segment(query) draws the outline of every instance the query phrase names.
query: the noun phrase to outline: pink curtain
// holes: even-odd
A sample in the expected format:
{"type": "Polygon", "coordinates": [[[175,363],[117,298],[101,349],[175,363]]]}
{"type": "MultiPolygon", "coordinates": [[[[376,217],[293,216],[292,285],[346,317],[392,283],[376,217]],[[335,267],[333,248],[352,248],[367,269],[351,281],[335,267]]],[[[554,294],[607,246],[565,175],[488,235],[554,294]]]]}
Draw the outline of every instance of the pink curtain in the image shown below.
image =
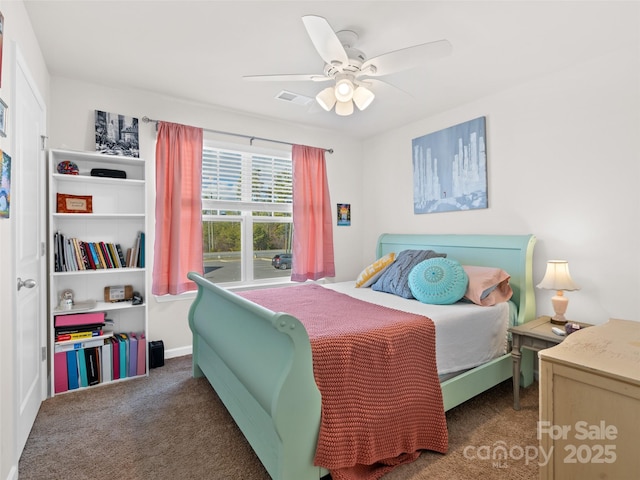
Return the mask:
{"type": "Polygon", "coordinates": [[[198,288],[186,276],[189,271],[203,272],[201,188],[202,156],[203,136],[202,129],[165,122],[158,122],[159,126],[156,147],[156,216],[154,258],[152,291],[153,295],[178,294],[198,288]]]}
{"type": "Polygon", "coordinates": [[[292,149],[293,183],[293,260],[291,280],[301,282],[335,276],[334,256],[332,226],[332,213],[326,171],[324,150],[306,146],[294,145],[292,149]]]}

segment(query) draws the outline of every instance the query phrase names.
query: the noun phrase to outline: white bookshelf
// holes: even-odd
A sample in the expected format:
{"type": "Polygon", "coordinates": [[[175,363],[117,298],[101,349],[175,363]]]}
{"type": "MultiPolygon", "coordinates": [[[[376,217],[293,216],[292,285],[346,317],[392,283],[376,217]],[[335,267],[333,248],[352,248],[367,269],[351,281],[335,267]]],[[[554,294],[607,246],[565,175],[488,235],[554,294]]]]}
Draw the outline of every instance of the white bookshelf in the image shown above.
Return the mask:
{"type": "MultiPolygon", "coordinates": [[[[145,232],[147,187],[145,161],[138,158],[106,155],[98,153],[52,149],[48,155],[48,208],[49,334],[49,358],[51,367],[50,396],[55,394],[55,378],[54,357],[56,348],[55,333],[55,316],[91,312],[105,312],[107,319],[113,320],[113,326],[107,324],[104,338],[110,338],[111,328],[114,333],[133,333],[148,335],[148,311],[146,299],[150,291],[147,284],[145,268],[140,266],[95,269],[89,268],[72,271],[57,271],[54,235],[58,232],[66,238],[76,238],[83,242],[102,242],[120,245],[125,256],[127,249],[133,249],[139,232],[145,232]],[[58,213],[57,208],[57,193],[81,196],[91,196],[93,210],[89,213],[58,213]],[[131,285],[142,297],[143,303],[135,306],[129,301],[110,303],[104,301],[104,290],[106,286],[131,285]],[[82,304],[95,304],[90,308],[66,310],[60,307],[60,297],[62,292],[69,289],[73,291],[75,302],[82,304]],[[126,171],[126,178],[106,178],[91,175],[91,170],[98,168],[126,171]],[[66,159],[78,166],[78,175],[57,173],[58,164],[66,159]]],[[[145,342],[144,375],[148,375],[148,349],[145,342]]],[[[145,255],[148,259],[151,252],[144,246],[145,255]]],[[[128,376],[118,381],[136,377],[128,376]]]]}

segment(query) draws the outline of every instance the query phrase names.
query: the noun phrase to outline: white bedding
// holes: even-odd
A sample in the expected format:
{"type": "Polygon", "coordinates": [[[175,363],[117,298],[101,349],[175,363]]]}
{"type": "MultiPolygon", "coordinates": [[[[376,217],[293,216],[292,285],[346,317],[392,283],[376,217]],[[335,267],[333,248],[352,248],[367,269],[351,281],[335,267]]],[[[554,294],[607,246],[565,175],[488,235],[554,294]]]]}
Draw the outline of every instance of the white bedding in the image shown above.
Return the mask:
{"type": "Polygon", "coordinates": [[[470,369],[505,354],[507,350],[507,330],[509,326],[510,307],[508,302],[489,307],[479,306],[474,304],[459,302],[453,305],[435,305],[425,304],[413,299],[409,300],[396,295],[371,290],[371,288],[355,288],[355,281],[350,281],[322,285],[325,287],[361,300],[391,308],[426,316],[432,320],[436,327],[436,356],[439,376],[470,369]]]}

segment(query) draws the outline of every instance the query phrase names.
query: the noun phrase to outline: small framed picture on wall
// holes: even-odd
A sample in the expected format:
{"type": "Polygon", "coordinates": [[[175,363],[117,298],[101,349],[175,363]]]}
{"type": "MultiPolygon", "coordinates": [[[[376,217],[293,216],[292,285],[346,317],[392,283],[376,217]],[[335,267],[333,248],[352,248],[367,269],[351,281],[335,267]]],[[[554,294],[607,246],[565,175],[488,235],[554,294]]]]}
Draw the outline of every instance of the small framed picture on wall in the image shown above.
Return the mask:
{"type": "Polygon", "coordinates": [[[0,97],[0,136],[5,137],[6,137],[6,115],[7,105],[0,97]]]}
{"type": "Polygon", "coordinates": [[[350,204],[340,203],[337,206],[337,226],[350,226],[351,222],[351,209],[350,204]]]}

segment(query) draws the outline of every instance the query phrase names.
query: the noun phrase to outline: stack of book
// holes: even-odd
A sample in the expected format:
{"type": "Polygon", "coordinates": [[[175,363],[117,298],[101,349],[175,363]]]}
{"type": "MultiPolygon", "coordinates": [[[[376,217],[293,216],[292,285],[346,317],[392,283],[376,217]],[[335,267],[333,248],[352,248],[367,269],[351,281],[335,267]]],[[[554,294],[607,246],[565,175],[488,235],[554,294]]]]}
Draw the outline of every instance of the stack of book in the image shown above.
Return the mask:
{"type": "Polygon", "coordinates": [[[133,248],[128,248],[125,252],[119,243],[101,242],[88,242],[73,238],[69,238],[60,232],[54,232],[54,268],[56,272],[135,267],[144,268],[145,263],[144,259],[145,253],[144,245],[145,239],[145,232],[138,232],[133,248]]]}
{"type": "Polygon", "coordinates": [[[78,341],[90,339],[94,337],[98,337],[103,335],[105,323],[105,312],[95,312],[91,313],[83,313],[67,315],[58,315],[54,317],[55,342],[74,341],[78,341]]]}
{"type": "Polygon", "coordinates": [[[83,387],[87,387],[120,379],[146,374],[146,339],[144,333],[117,333],[101,331],[100,336],[93,336],[93,326],[100,324],[97,319],[102,318],[102,324],[104,328],[105,316],[104,312],[55,316],[56,339],[59,328],[66,328],[70,325],[80,326],[80,322],[85,322],[84,326],[92,326],[88,331],[92,335],[82,338],[73,338],[66,340],[56,340],[54,351],[54,390],[56,394],[83,387]]]}

